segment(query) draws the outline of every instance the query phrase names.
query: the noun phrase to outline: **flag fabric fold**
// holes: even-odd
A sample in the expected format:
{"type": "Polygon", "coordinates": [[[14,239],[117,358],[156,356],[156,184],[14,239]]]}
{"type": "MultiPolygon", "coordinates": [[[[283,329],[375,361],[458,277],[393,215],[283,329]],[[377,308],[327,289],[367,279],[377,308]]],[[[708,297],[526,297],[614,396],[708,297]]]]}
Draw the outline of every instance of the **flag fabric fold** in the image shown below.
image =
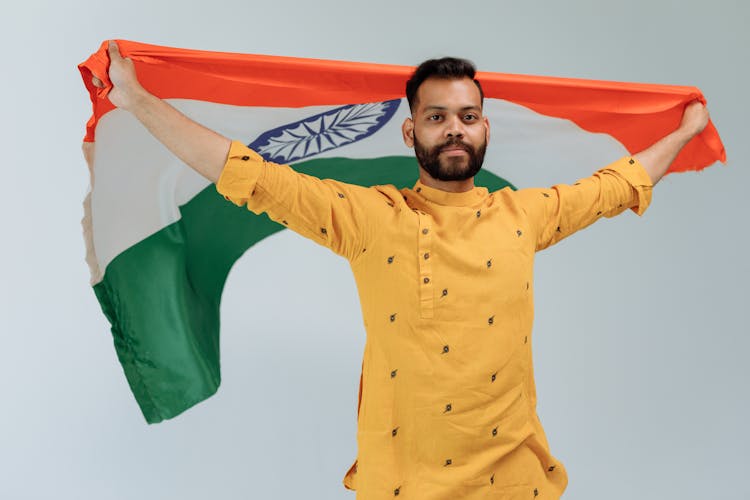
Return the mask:
{"type": "MultiPolygon", "coordinates": [[[[220,384],[219,307],[224,284],[232,265],[251,247],[284,228],[262,215],[254,215],[225,201],[210,184],[168,153],[127,113],[114,107],[106,97],[111,84],[106,77],[107,61],[106,42],[78,68],[92,100],[93,114],[86,126],[85,150],[91,173],[91,187],[84,203],[84,235],[94,291],[111,326],[116,351],[136,400],[149,424],[171,418],[212,395],[220,384]],[[104,80],[105,89],[92,86],[92,74],[104,80]]],[[[401,143],[400,123],[409,114],[403,88],[413,68],[404,66],[198,51],[118,41],[121,54],[132,59],[143,87],[205,125],[233,139],[242,140],[269,161],[289,164],[302,173],[363,185],[388,184],[411,187],[418,175],[413,153],[401,143]]],[[[622,155],[641,151],[677,127],[687,102],[706,99],[696,87],[625,83],[481,72],[477,74],[485,94],[485,110],[493,127],[493,138],[477,182],[493,190],[529,182],[546,182],[545,174],[557,168],[571,180],[622,155]]],[[[721,139],[712,123],[682,150],[669,172],[699,170],[726,158],[721,139]]]]}

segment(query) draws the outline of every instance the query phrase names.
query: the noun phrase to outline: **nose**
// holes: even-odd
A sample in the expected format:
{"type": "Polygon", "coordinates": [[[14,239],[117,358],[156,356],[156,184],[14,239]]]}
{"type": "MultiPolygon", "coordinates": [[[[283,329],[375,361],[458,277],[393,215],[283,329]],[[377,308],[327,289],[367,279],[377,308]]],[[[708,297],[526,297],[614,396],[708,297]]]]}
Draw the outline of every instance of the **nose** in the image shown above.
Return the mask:
{"type": "Polygon", "coordinates": [[[454,116],[446,121],[446,130],[445,128],[446,137],[450,138],[454,137],[459,138],[463,138],[464,134],[464,130],[463,123],[458,116],[454,116]]]}

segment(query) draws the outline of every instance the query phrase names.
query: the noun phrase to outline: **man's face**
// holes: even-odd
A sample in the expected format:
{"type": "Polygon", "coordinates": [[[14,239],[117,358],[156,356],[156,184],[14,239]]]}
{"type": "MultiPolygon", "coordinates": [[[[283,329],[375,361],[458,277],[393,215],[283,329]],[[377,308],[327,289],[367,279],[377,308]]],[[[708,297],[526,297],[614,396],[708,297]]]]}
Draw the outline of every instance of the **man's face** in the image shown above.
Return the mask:
{"type": "Polygon", "coordinates": [[[489,136],[489,122],[482,114],[482,105],[479,90],[471,79],[448,79],[429,78],[422,83],[417,92],[416,104],[411,119],[406,120],[403,127],[404,139],[407,145],[414,148],[420,166],[433,178],[444,181],[461,181],[473,177],[481,168],[489,136]]]}

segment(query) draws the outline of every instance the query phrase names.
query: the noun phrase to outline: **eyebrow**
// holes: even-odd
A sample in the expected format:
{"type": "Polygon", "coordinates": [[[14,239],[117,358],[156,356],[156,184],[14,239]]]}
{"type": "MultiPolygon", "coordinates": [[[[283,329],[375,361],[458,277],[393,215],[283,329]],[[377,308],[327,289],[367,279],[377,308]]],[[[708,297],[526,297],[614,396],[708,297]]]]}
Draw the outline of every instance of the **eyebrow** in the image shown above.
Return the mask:
{"type": "MultiPolygon", "coordinates": [[[[447,110],[448,108],[444,106],[432,105],[433,106],[428,106],[424,108],[425,112],[434,110],[443,111],[447,110]]],[[[475,105],[471,105],[469,106],[465,106],[459,109],[462,111],[473,110],[481,110],[481,107],[475,105]]]]}

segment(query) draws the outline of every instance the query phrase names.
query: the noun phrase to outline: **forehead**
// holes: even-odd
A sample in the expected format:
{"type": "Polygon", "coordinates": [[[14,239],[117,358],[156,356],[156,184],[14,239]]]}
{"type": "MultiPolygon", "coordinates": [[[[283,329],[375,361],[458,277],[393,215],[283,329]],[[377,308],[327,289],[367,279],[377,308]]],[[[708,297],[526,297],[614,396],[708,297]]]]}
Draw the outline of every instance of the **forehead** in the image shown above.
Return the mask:
{"type": "Polygon", "coordinates": [[[471,107],[476,107],[481,109],[482,105],[480,92],[475,83],[470,78],[454,79],[432,78],[425,80],[419,87],[416,94],[417,102],[416,112],[434,107],[438,107],[450,109],[465,109],[471,107]]]}

